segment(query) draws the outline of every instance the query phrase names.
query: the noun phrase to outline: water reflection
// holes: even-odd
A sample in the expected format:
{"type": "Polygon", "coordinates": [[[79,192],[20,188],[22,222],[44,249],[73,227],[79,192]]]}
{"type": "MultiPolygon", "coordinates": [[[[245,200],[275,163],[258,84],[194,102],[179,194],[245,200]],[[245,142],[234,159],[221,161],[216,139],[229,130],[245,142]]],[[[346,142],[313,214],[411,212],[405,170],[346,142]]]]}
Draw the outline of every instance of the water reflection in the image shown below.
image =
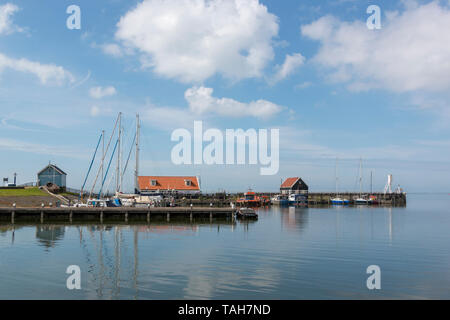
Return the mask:
{"type": "Polygon", "coordinates": [[[300,231],[304,230],[307,226],[309,218],[309,209],[300,207],[282,207],[278,209],[282,223],[282,226],[288,231],[300,231]]]}
{"type": "Polygon", "coordinates": [[[258,210],[259,219],[255,221],[220,221],[207,219],[191,221],[158,221],[130,223],[38,224],[0,224],[0,298],[91,299],[259,299],[398,298],[418,297],[439,298],[450,298],[448,290],[450,275],[448,267],[450,261],[449,236],[450,218],[446,209],[450,203],[450,199],[433,210],[417,205],[407,209],[395,208],[344,207],[276,208],[258,210]],[[382,267],[384,279],[383,290],[375,295],[365,287],[367,265],[376,264],[382,267]],[[78,264],[82,271],[82,291],[67,291],[65,270],[69,264],[78,264]]]}
{"type": "Polygon", "coordinates": [[[47,249],[55,247],[58,242],[64,238],[65,231],[65,227],[61,226],[55,226],[52,225],[48,226],[37,226],[36,229],[36,238],[40,244],[47,248],[47,249]]]}
{"type": "MultiPolygon", "coordinates": [[[[187,222],[183,224],[176,224],[164,222],[157,223],[128,225],[99,225],[75,226],[78,234],[83,261],[86,266],[88,277],[86,286],[95,289],[89,292],[89,298],[110,299],[119,299],[125,297],[137,299],[141,297],[140,290],[141,286],[139,279],[149,273],[141,273],[140,258],[141,253],[147,258],[154,255],[164,259],[167,248],[156,248],[157,254],[147,250],[145,241],[157,240],[164,236],[168,243],[174,240],[186,241],[186,237],[194,237],[199,233],[201,228],[212,228],[218,232],[231,229],[237,223],[220,223],[207,221],[211,223],[195,224],[187,222]],[[141,241],[145,242],[140,245],[141,241]]],[[[167,265],[164,269],[154,268],[158,273],[165,273],[168,269],[184,267],[179,264],[167,265]]],[[[151,276],[155,278],[162,277],[160,274],[151,276]]],[[[190,276],[185,280],[191,282],[190,276]]]]}

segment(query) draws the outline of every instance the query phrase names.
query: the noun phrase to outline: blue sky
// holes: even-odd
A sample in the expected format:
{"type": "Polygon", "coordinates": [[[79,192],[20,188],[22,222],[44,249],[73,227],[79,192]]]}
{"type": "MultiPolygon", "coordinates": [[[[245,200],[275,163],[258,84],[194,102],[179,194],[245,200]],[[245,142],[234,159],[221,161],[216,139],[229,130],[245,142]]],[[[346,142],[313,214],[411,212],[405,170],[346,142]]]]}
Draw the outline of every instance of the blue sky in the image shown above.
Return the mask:
{"type": "MultiPolygon", "coordinates": [[[[450,1],[257,1],[152,0],[142,1],[11,1],[0,1],[0,176],[12,178],[14,171],[19,174],[19,182],[35,181],[37,172],[51,160],[68,173],[68,186],[80,188],[101,129],[110,134],[118,111],[124,112],[125,150],[127,154],[133,135],[135,113],[139,112],[142,118],[141,175],[201,175],[203,191],[242,191],[250,187],[256,190],[275,191],[283,177],[302,176],[314,191],[334,190],[335,157],[339,157],[340,190],[356,190],[359,158],[363,158],[364,184],[368,188],[370,171],[374,172],[374,190],[383,190],[388,172],[407,192],[449,191],[450,171],[450,64],[450,1]],[[194,120],[202,120],[206,129],[280,128],[280,170],[276,176],[259,176],[259,166],[174,166],[169,155],[175,143],[170,140],[172,130],[179,128],[192,129],[194,120]],[[73,3],[81,7],[81,30],[70,30],[66,27],[67,7],[73,3]],[[368,30],[366,8],[372,3],[381,7],[381,30],[368,30]]],[[[133,185],[130,169],[125,186],[133,185]]]]}

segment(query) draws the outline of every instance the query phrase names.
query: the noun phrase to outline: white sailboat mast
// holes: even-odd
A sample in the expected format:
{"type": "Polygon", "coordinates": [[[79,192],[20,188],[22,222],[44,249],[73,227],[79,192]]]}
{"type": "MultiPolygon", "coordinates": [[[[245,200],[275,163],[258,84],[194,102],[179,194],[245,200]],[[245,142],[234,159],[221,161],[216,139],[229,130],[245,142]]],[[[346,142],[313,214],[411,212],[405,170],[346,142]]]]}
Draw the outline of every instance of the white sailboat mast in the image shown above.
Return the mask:
{"type": "Polygon", "coordinates": [[[362,158],[360,158],[360,162],[359,175],[360,193],[360,198],[362,194],[362,158]]]}
{"type": "Polygon", "coordinates": [[[338,182],[337,169],[338,163],[338,159],[336,156],[335,172],[335,184],[336,194],[336,198],[338,195],[338,182]]]}
{"type": "Polygon", "coordinates": [[[119,124],[118,131],[118,146],[116,172],[116,193],[120,192],[121,174],[120,170],[121,164],[121,141],[122,129],[121,122],[122,114],[120,111],[119,116],[119,121],[118,126],[119,124]]]}
{"type": "Polygon", "coordinates": [[[101,180],[105,179],[104,178],[104,166],[105,150],[105,141],[104,143],[105,130],[102,130],[102,152],[101,169],[101,180]]]}
{"type": "Polygon", "coordinates": [[[139,170],[139,154],[140,150],[139,146],[140,140],[140,125],[139,114],[136,114],[136,140],[135,153],[136,151],[135,158],[136,158],[135,161],[135,192],[138,192],[139,188],[138,182],[139,170]]]}

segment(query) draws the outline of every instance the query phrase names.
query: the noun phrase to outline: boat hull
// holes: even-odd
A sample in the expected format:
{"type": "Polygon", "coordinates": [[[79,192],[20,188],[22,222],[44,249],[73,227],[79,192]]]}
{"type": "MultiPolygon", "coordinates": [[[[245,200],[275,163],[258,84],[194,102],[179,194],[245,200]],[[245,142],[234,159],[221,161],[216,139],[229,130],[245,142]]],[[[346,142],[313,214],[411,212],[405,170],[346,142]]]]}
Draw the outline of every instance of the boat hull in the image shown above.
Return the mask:
{"type": "Polygon", "coordinates": [[[272,200],[272,205],[287,206],[290,204],[288,200],[272,200]]]}
{"type": "Polygon", "coordinates": [[[348,205],[350,203],[349,200],[336,199],[332,199],[331,202],[332,205],[348,205]]]}

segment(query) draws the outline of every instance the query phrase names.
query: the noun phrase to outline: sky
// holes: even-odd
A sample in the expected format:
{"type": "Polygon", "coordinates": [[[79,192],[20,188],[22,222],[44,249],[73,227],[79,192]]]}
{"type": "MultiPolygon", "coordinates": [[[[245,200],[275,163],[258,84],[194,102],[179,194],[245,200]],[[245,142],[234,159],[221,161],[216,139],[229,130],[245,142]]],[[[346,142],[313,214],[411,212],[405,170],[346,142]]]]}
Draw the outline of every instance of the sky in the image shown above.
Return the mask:
{"type": "MultiPolygon", "coordinates": [[[[357,191],[360,159],[362,163],[363,189],[369,190],[371,171],[373,190],[382,191],[389,175],[407,192],[450,192],[450,1],[370,1],[342,0],[338,1],[212,0],[182,0],[16,1],[0,1],[0,176],[11,178],[17,171],[19,184],[36,181],[36,173],[51,161],[66,172],[68,187],[79,189],[83,182],[101,132],[105,129],[107,141],[119,112],[123,113],[123,158],[127,158],[134,134],[136,112],[141,118],[140,175],[195,175],[200,177],[203,192],[256,190],[276,192],[283,178],[299,176],[303,178],[312,191],[335,191],[336,166],[340,191],[357,191]],[[280,129],[279,171],[273,175],[260,175],[260,165],[175,165],[171,159],[171,152],[177,142],[170,139],[175,129],[183,128],[193,132],[194,121],[203,121],[203,129],[280,129]],[[366,11],[370,4],[380,7],[381,29],[369,29],[365,21],[372,15],[366,11]],[[80,29],[70,29],[66,24],[72,13],[66,11],[71,4],[80,7],[80,29]]],[[[124,181],[124,189],[132,190],[134,159],[132,155],[124,181]]],[[[100,163],[98,156],[87,185],[91,187],[100,163]]],[[[108,188],[114,178],[112,168],[106,181],[108,188]]]]}

